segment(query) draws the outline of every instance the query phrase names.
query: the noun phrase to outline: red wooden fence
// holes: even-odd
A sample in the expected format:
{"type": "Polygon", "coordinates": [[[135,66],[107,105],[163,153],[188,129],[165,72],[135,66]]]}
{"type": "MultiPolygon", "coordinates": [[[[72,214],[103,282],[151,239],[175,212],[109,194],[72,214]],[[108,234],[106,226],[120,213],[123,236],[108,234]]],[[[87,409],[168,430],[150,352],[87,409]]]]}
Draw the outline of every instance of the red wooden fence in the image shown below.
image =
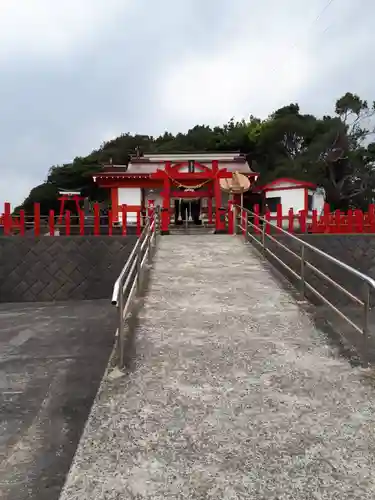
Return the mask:
{"type": "MultiPolygon", "coordinates": [[[[268,211],[262,216],[271,223],[266,226],[267,234],[272,231],[281,232],[281,228],[293,233],[307,233],[344,234],[375,233],[375,204],[370,204],[366,213],[360,210],[349,210],[346,213],[338,210],[331,212],[328,204],[326,204],[322,214],[319,216],[316,210],[308,212],[303,210],[295,213],[292,208],[288,210],[288,215],[283,215],[285,212],[280,204],[277,208],[276,214],[272,214],[268,211]]],[[[254,214],[251,221],[252,225],[249,225],[249,230],[257,233],[261,233],[262,223],[259,205],[255,205],[253,209],[254,214]]],[[[234,223],[233,219],[234,215],[230,204],[228,215],[228,233],[234,234],[234,223]]],[[[244,216],[239,214],[242,227],[244,227],[244,216]]]]}
{"type": "MultiPolygon", "coordinates": [[[[342,234],[375,233],[375,205],[371,204],[366,212],[359,210],[350,210],[345,213],[338,210],[331,212],[328,203],[324,208],[323,213],[319,216],[316,210],[311,212],[301,211],[296,213],[290,208],[287,215],[280,204],[275,214],[268,212],[262,216],[271,223],[266,228],[267,232],[275,231],[280,233],[280,227],[290,232],[342,234]]],[[[95,203],[90,225],[85,219],[84,211],[80,211],[73,220],[72,212],[66,211],[62,220],[51,210],[48,217],[41,217],[39,203],[34,203],[34,214],[30,217],[26,217],[24,210],[20,211],[19,216],[12,216],[10,203],[4,203],[4,214],[0,216],[0,224],[4,229],[4,235],[20,234],[25,235],[27,229],[31,229],[35,237],[44,234],[55,235],[57,230],[62,230],[68,235],[72,233],[73,226],[76,234],[84,235],[86,225],[92,227],[94,235],[104,234],[101,230],[101,217],[99,204],[95,203]]],[[[142,228],[142,218],[141,207],[122,205],[120,211],[123,221],[128,221],[128,213],[136,213],[136,234],[140,235],[142,228]]],[[[244,213],[240,216],[241,224],[244,228],[248,216],[252,226],[254,233],[260,233],[262,226],[260,209],[257,204],[253,209],[254,215],[250,217],[244,213]]],[[[228,212],[228,233],[233,234],[235,230],[233,204],[229,201],[228,212]]],[[[103,225],[108,234],[113,235],[115,225],[112,212],[108,212],[108,224],[103,225]]],[[[154,205],[150,203],[147,210],[147,215],[152,218],[154,211],[154,205]]],[[[121,234],[126,236],[128,224],[121,224],[121,234]]]]}
{"type": "MultiPolygon", "coordinates": [[[[20,210],[19,216],[12,216],[11,207],[10,203],[4,203],[4,212],[0,217],[0,226],[3,226],[4,235],[11,235],[18,234],[22,236],[26,234],[26,230],[30,230],[36,236],[43,234],[47,234],[51,236],[59,234],[58,230],[63,230],[64,234],[68,235],[72,234],[73,227],[77,228],[74,234],[85,235],[85,228],[89,226],[93,228],[93,234],[97,236],[101,234],[105,231],[109,235],[114,234],[114,228],[117,224],[114,223],[112,211],[108,211],[108,223],[104,225],[100,224],[103,216],[100,212],[99,204],[95,203],[93,207],[93,214],[89,221],[85,219],[85,215],[82,210],[76,215],[72,216],[71,211],[66,211],[62,220],[59,215],[56,215],[54,210],[50,210],[48,217],[42,217],[40,213],[40,203],[34,203],[34,208],[32,216],[27,217],[24,210],[20,210]]],[[[136,221],[135,226],[137,235],[140,235],[142,230],[142,218],[141,207],[122,205],[120,208],[122,219],[125,223],[121,225],[121,234],[126,236],[129,225],[129,220],[128,215],[132,213],[136,213],[136,221]]],[[[153,218],[154,208],[152,205],[148,207],[148,216],[153,218]]]]}

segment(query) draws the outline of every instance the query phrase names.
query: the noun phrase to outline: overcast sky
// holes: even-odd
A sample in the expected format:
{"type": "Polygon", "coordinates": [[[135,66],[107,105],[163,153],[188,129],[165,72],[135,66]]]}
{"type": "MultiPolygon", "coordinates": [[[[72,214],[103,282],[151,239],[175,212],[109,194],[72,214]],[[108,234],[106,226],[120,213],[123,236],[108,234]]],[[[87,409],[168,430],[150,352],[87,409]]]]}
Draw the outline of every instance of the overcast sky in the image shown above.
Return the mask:
{"type": "Polygon", "coordinates": [[[232,117],[245,118],[252,114],[265,117],[276,108],[298,100],[303,111],[319,114],[331,112],[336,98],[348,91],[356,92],[371,101],[375,99],[375,72],[372,67],[375,54],[375,3],[371,0],[335,0],[327,7],[318,20],[316,18],[328,4],[328,0],[67,0],[60,2],[49,0],[0,0],[0,136],[2,153],[0,167],[0,203],[7,201],[17,204],[25,198],[31,188],[44,180],[50,165],[71,161],[75,156],[84,156],[103,142],[124,132],[154,134],[183,131],[196,124],[222,124],[232,117]]]}

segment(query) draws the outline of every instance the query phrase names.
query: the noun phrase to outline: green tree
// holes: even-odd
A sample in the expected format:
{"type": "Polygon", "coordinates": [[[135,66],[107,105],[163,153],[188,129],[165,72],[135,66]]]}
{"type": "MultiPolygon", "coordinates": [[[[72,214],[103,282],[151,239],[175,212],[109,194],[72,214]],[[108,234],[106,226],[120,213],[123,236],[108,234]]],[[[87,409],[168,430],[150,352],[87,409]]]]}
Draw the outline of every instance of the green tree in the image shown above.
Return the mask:
{"type": "Polygon", "coordinates": [[[75,158],[72,163],[51,167],[45,182],[32,190],[22,206],[29,211],[35,201],[41,202],[42,213],[57,207],[57,189],[78,189],[92,200],[105,201],[109,193],[93,184],[92,176],[101,169],[102,163],[127,164],[137,148],[142,153],[162,153],[192,151],[239,151],[246,154],[251,167],[261,174],[260,182],[264,183],[279,177],[291,177],[314,182],[325,187],[330,204],[335,208],[364,207],[372,200],[375,187],[375,143],[369,140],[374,131],[372,123],[375,107],[355,94],[347,93],[336,101],[335,112],[332,116],[318,117],[301,113],[298,103],[293,103],[276,110],[267,119],[262,120],[251,115],[248,120],[236,121],[232,119],[226,124],[218,126],[196,125],[184,133],[173,134],[167,131],[155,138],[147,135],[125,133],[103,144],[87,156],[75,158]]]}

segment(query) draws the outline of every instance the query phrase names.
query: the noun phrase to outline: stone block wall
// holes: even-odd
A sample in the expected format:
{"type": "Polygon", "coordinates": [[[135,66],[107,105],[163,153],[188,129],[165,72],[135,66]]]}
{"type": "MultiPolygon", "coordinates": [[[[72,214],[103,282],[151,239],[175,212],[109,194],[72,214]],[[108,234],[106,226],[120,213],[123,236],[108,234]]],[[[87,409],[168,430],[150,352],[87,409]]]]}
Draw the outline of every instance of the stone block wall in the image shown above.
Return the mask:
{"type": "Polygon", "coordinates": [[[137,236],[85,236],[66,236],[64,237],[0,237],[0,302],[32,302],[102,299],[111,297],[113,285],[132,250],[137,239],[137,236]]]}

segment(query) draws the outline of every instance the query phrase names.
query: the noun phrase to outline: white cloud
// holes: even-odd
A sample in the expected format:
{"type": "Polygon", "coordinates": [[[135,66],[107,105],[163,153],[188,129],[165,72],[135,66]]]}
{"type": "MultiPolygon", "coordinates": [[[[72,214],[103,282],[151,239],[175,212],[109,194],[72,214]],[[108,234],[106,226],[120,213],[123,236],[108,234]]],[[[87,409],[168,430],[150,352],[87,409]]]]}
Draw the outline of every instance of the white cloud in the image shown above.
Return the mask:
{"type": "Polygon", "coordinates": [[[242,39],[229,45],[215,56],[192,57],[169,69],[160,90],[161,104],[167,115],[169,120],[183,127],[197,122],[222,123],[232,117],[241,118],[253,114],[264,117],[276,106],[280,106],[289,100],[294,98],[298,90],[311,77],[312,67],[305,58],[303,51],[295,50],[286,60],[281,56],[287,52],[287,43],[279,43],[277,49],[271,45],[261,47],[259,43],[247,43],[242,39]]]}
{"type": "Polygon", "coordinates": [[[8,60],[16,56],[62,57],[73,50],[78,51],[82,48],[81,43],[87,43],[95,39],[98,33],[98,29],[125,9],[128,4],[128,0],[66,0],[59,2],[52,0],[1,0],[0,7],[0,60],[8,60]]]}
{"type": "Polygon", "coordinates": [[[321,2],[317,1],[301,5],[295,2],[289,2],[289,9],[284,2],[265,1],[257,7],[247,2],[234,2],[238,9],[231,11],[231,22],[222,36],[220,43],[210,52],[195,53],[167,68],[165,76],[158,89],[161,106],[168,119],[176,128],[189,126],[195,123],[223,123],[232,117],[245,118],[252,114],[264,117],[277,107],[298,99],[300,89],[309,84],[316,76],[316,62],[308,50],[309,37],[305,33],[321,7],[321,2]]]}

